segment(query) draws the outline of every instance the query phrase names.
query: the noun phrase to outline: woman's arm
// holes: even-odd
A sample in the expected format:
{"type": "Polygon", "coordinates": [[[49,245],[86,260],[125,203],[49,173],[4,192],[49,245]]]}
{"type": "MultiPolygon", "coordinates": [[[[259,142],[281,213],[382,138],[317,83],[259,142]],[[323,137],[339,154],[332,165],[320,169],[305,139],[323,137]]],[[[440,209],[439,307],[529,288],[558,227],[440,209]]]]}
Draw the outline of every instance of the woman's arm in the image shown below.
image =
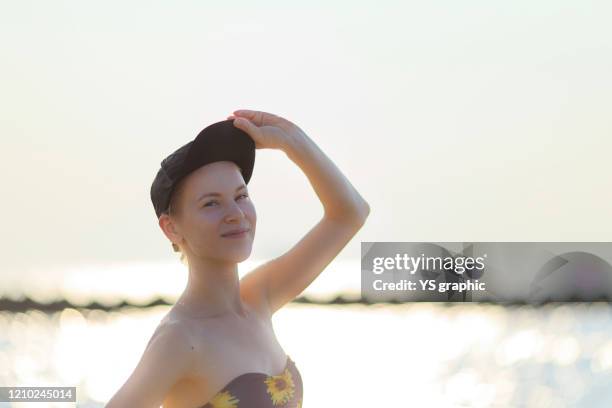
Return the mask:
{"type": "Polygon", "coordinates": [[[324,207],[325,217],[347,223],[363,224],[369,213],[369,205],[337,167],[325,154],[305,133],[300,131],[295,133],[281,148],[286,154],[305,174],[324,207]]]}
{"type": "Polygon", "coordinates": [[[364,224],[370,210],[368,204],[336,166],[304,132],[294,124],[278,116],[262,112],[250,111],[235,111],[235,115],[249,121],[235,124],[253,138],[259,148],[274,148],[282,150],[305,174],[323,205],[324,214],[321,220],[295,245],[283,255],[258,267],[241,280],[242,291],[248,296],[263,297],[266,301],[271,314],[296,297],[309,285],[340,252],[364,224]]]}
{"type": "Polygon", "coordinates": [[[186,335],[175,325],[168,324],[159,328],[150,341],[137,366],[128,379],[107,404],[105,408],[131,408],[135,407],[152,408],[159,408],[172,386],[182,378],[191,374],[194,358],[194,352],[186,335]]]}

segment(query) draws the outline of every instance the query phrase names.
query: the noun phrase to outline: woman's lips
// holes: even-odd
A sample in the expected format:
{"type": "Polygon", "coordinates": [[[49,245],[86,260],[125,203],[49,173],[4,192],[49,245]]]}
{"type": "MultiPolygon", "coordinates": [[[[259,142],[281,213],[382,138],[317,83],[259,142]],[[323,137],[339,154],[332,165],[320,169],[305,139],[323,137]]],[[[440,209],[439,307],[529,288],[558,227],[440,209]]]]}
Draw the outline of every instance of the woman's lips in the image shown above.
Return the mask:
{"type": "Polygon", "coordinates": [[[222,235],[222,237],[229,238],[242,238],[246,236],[249,230],[247,229],[239,233],[226,234],[222,235]]]}

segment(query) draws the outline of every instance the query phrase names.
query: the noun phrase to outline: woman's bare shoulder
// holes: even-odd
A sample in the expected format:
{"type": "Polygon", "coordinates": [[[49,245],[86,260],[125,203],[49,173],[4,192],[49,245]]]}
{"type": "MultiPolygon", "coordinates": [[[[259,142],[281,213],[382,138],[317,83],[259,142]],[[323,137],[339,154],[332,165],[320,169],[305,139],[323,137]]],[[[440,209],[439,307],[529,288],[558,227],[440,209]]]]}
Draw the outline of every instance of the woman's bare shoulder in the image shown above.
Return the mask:
{"type": "Polygon", "coordinates": [[[151,336],[145,350],[149,348],[153,342],[160,338],[165,338],[171,347],[174,343],[175,345],[174,349],[178,351],[184,350],[186,353],[193,349],[192,336],[187,326],[182,322],[178,320],[170,319],[169,320],[166,315],[160,322],[151,336]]]}
{"type": "Polygon", "coordinates": [[[270,310],[266,301],[265,297],[258,288],[258,285],[251,284],[250,280],[244,278],[241,280],[240,289],[240,296],[244,304],[257,314],[261,318],[265,320],[271,320],[271,315],[270,310]]]}
{"type": "Polygon", "coordinates": [[[195,319],[185,315],[172,308],[161,320],[153,335],[154,336],[159,332],[173,332],[178,337],[184,340],[184,344],[189,345],[188,349],[198,354],[206,353],[208,346],[213,342],[214,336],[214,332],[208,325],[206,319],[195,319]]]}
{"type": "Polygon", "coordinates": [[[153,334],[152,338],[161,333],[165,332],[172,333],[176,336],[181,338],[188,343],[193,342],[194,333],[192,325],[189,320],[178,314],[172,307],[168,312],[160,321],[153,334]]]}

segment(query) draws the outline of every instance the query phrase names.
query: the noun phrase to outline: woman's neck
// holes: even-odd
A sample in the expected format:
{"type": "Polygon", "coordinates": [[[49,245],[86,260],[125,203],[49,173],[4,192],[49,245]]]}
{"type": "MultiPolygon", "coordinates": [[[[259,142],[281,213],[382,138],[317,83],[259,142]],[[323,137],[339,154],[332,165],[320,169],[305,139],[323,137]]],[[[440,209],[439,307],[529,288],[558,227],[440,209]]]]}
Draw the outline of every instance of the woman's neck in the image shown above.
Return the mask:
{"type": "Polygon", "coordinates": [[[201,260],[197,262],[190,262],[188,280],[186,288],[177,301],[177,306],[185,313],[194,317],[218,317],[228,315],[235,315],[244,317],[246,313],[240,296],[240,286],[237,263],[223,263],[207,260],[201,260]]]}

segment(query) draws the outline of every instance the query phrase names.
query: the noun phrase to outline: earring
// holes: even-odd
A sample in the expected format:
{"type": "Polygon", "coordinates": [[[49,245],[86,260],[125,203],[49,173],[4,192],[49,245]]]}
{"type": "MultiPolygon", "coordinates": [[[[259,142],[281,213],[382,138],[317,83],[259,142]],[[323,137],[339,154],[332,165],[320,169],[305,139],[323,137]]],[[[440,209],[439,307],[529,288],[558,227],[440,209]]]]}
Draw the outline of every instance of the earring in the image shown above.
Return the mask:
{"type": "Polygon", "coordinates": [[[180,250],[177,244],[173,243],[172,242],[172,247],[174,251],[175,252],[179,252],[180,250]]]}

